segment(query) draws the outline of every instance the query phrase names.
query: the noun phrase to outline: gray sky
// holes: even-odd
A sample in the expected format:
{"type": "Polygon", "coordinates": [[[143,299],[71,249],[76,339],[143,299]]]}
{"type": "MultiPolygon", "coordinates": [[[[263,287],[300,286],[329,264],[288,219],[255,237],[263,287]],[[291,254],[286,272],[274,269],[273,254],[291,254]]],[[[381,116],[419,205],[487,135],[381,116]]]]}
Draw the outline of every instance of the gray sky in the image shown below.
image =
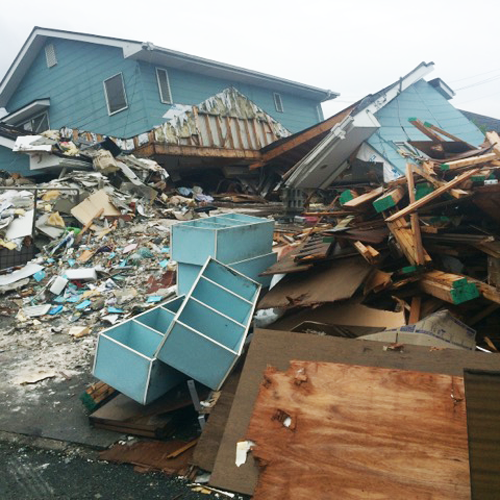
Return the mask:
{"type": "Polygon", "coordinates": [[[10,16],[6,8],[0,20],[2,47],[0,55],[0,75],[3,76],[34,26],[62,29],[152,42],[160,46],[209,58],[340,92],[340,98],[324,105],[325,116],[329,116],[369,93],[374,93],[408,72],[423,61],[435,61],[436,67],[427,79],[441,77],[458,95],[451,101],[456,107],[500,118],[500,62],[498,55],[500,1],[496,0],[422,0],[413,3],[391,0],[309,1],[302,3],[277,0],[254,0],[246,2],[211,0],[182,2],[124,1],[46,2],[23,0],[10,16]]]}

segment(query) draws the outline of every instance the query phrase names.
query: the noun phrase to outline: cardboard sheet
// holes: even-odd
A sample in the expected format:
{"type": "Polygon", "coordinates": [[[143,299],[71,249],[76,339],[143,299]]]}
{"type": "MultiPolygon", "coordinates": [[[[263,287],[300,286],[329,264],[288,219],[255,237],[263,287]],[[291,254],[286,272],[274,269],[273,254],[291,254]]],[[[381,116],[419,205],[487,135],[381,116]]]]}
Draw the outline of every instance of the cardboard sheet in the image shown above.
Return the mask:
{"type": "Polygon", "coordinates": [[[350,302],[342,302],[325,304],[315,309],[306,309],[280,319],[269,327],[275,330],[292,330],[298,325],[302,323],[312,321],[331,325],[365,327],[374,327],[382,329],[399,327],[405,325],[405,316],[403,311],[399,312],[394,312],[371,308],[356,302],[348,301],[350,302]]]}
{"type": "Polygon", "coordinates": [[[378,333],[371,334],[360,337],[366,340],[374,340],[389,343],[400,343],[427,346],[474,350],[476,345],[475,340],[476,331],[458,320],[446,310],[441,310],[412,325],[402,326],[378,333]]]}
{"type": "Polygon", "coordinates": [[[331,263],[325,266],[316,266],[317,268],[306,273],[287,276],[268,292],[258,304],[257,308],[262,309],[280,307],[306,306],[350,298],[372,270],[370,265],[360,257],[355,257],[331,263]]]}
{"type": "MultiPolygon", "coordinates": [[[[484,370],[500,371],[500,356],[486,353],[447,349],[432,350],[428,347],[406,345],[404,352],[384,351],[381,343],[360,340],[318,336],[307,334],[257,329],[254,335],[231,409],[210,482],[213,486],[252,495],[258,478],[258,468],[254,462],[253,457],[249,456],[247,462],[239,468],[235,465],[236,443],[245,438],[246,433],[264,371],[269,364],[283,371],[288,368],[290,360],[297,359],[402,369],[462,376],[464,368],[484,370]]],[[[474,481],[474,470],[471,477],[474,481]]]]}
{"type": "Polygon", "coordinates": [[[102,208],[104,210],[103,215],[105,217],[121,216],[121,212],[111,203],[108,196],[104,190],[99,190],[71,209],[71,214],[80,222],[85,225],[91,221],[99,212],[102,208]]]}

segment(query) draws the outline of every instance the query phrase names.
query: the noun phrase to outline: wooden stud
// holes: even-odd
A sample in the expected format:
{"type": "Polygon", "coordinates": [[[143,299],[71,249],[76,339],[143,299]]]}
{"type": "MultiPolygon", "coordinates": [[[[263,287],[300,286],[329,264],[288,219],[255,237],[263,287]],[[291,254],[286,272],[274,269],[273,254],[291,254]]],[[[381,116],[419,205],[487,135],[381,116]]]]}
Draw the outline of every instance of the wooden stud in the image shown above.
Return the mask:
{"type": "MultiPolygon", "coordinates": [[[[417,211],[410,214],[411,229],[413,236],[415,251],[416,261],[417,265],[424,265],[425,261],[421,235],[420,230],[420,225],[417,211]]],[[[412,167],[411,163],[407,163],[406,175],[408,186],[409,199],[410,203],[415,203],[415,189],[413,173],[412,167]]]]}
{"type": "Polygon", "coordinates": [[[243,139],[243,137],[241,131],[241,122],[243,121],[237,118],[233,118],[234,121],[237,133],[238,138],[240,145],[240,149],[247,149],[245,146],[243,139]]]}
{"type": "Polygon", "coordinates": [[[210,118],[207,114],[203,114],[206,128],[207,129],[207,133],[209,140],[210,144],[208,145],[211,147],[216,147],[216,144],[214,143],[213,134],[212,134],[210,118]]]}
{"type": "Polygon", "coordinates": [[[218,115],[214,117],[216,124],[216,126],[220,143],[220,147],[225,147],[225,143],[226,141],[223,134],[221,125],[222,119],[219,115],[218,115]]]}
{"type": "Polygon", "coordinates": [[[249,149],[258,149],[256,148],[258,147],[254,146],[250,132],[249,124],[249,120],[245,118],[244,122],[246,135],[249,149]]]}
{"type": "Polygon", "coordinates": [[[386,222],[391,222],[399,218],[407,215],[415,211],[424,206],[432,200],[439,197],[444,193],[468,179],[473,175],[480,171],[480,169],[473,169],[456,177],[431,193],[430,193],[419,200],[409,204],[408,206],[392,215],[386,219],[386,222]]]}
{"type": "Polygon", "coordinates": [[[380,260],[380,253],[375,249],[369,245],[364,245],[361,241],[357,241],[353,243],[355,248],[360,254],[369,264],[373,265],[377,264],[380,260]]]}
{"type": "Polygon", "coordinates": [[[409,317],[408,324],[413,324],[417,323],[420,319],[422,300],[421,296],[415,296],[412,298],[409,317]]]}
{"type": "Polygon", "coordinates": [[[379,197],[382,193],[384,188],[381,186],[368,192],[354,198],[350,200],[343,204],[343,208],[349,208],[354,209],[359,208],[363,205],[379,197]]]}
{"type": "MultiPolygon", "coordinates": [[[[443,181],[441,181],[434,177],[430,174],[424,168],[417,165],[413,164],[413,171],[422,177],[429,182],[436,188],[442,187],[446,183],[443,181]]],[[[462,189],[455,188],[450,190],[450,195],[457,199],[470,194],[469,192],[462,189]]]]}
{"type": "Polygon", "coordinates": [[[470,144],[448,132],[428,122],[424,122],[424,126],[427,128],[439,133],[440,134],[450,139],[455,142],[459,142],[466,145],[467,146],[472,150],[477,149],[476,147],[470,144]]]}
{"type": "Polygon", "coordinates": [[[226,129],[226,139],[228,139],[232,149],[237,149],[235,147],[232,130],[231,125],[231,118],[227,116],[225,117],[226,129]]]}
{"type": "MultiPolygon", "coordinates": [[[[257,121],[255,118],[251,121],[255,139],[257,146],[258,150],[262,148],[262,143],[260,137],[258,133],[257,125],[257,121]]],[[[250,169],[252,169],[252,166],[256,165],[254,164],[250,166],[250,169]]],[[[264,162],[261,163],[264,164],[264,162]]]]}
{"type": "Polygon", "coordinates": [[[470,166],[478,165],[486,163],[490,161],[499,158],[496,152],[490,153],[463,159],[446,162],[440,164],[440,169],[444,171],[458,169],[470,166]]]}
{"type": "Polygon", "coordinates": [[[419,120],[415,118],[410,118],[408,121],[423,134],[425,135],[429,138],[434,142],[443,142],[443,138],[433,131],[429,129],[419,120]]]}

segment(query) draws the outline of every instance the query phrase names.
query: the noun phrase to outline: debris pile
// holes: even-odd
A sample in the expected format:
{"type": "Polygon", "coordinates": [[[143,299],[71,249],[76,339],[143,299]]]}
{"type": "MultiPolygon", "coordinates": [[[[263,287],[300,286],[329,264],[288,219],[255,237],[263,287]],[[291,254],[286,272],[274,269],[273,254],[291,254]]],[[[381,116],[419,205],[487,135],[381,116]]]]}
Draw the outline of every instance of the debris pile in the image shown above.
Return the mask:
{"type": "Polygon", "coordinates": [[[414,497],[466,498],[471,485],[478,484],[476,462],[469,464],[468,447],[479,446],[474,433],[467,435],[469,408],[466,369],[500,370],[498,325],[500,321],[500,248],[499,239],[500,137],[490,132],[483,147],[476,149],[435,126],[414,120],[412,124],[425,130],[431,141],[421,141],[408,158],[407,175],[382,185],[366,182],[331,186],[329,204],[319,203],[313,192],[304,200],[305,209],[290,222],[259,218],[233,210],[209,214],[215,199],[196,184],[176,189],[167,185],[169,175],[153,161],[139,159],[109,147],[86,147],[59,134],[22,138],[25,151],[76,157],[88,163],[88,170],[76,170],[31,188],[0,192],[2,245],[14,251],[29,238],[40,251],[26,266],[0,274],[1,314],[8,319],[3,327],[2,350],[15,350],[20,344],[33,346],[36,368],[27,373],[28,363],[22,364],[9,383],[32,384],[90,369],[90,354],[95,353],[93,373],[98,379],[82,396],[92,426],[150,439],[120,443],[102,453],[102,458],[199,480],[192,488],[232,497],[224,489],[261,498],[276,498],[283,492],[296,499],[337,495],[363,498],[368,489],[376,495],[396,498],[404,487],[414,497]],[[329,466],[311,477],[309,470],[314,459],[329,466]]]}

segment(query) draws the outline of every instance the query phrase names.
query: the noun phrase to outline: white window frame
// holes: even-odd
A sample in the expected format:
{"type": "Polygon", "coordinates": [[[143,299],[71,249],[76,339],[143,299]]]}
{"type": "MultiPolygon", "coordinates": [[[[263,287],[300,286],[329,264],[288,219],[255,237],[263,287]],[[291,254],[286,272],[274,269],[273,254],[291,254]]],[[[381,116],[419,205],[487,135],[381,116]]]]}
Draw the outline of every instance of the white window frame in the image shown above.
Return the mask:
{"type": "Polygon", "coordinates": [[[173,104],[173,98],[170,83],[168,71],[164,68],[156,67],[156,75],[159,94],[160,100],[162,103],[169,104],[173,104]],[[163,71],[166,75],[166,79],[170,100],[165,100],[162,91],[161,83],[160,82],[159,71],[163,71]]]}
{"type": "Polygon", "coordinates": [[[281,95],[281,94],[274,92],[273,95],[274,103],[276,111],[280,113],[284,113],[284,109],[283,102],[281,95]]]}
{"type": "Polygon", "coordinates": [[[45,52],[47,68],[49,69],[57,65],[58,64],[57,57],[54,44],[50,43],[44,46],[46,47],[44,48],[45,52]],[[49,50],[51,50],[53,55],[53,65],[49,59],[49,50]]]}
{"type": "Polygon", "coordinates": [[[109,117],[110,116],[112,116],[126,109],[128,109],[128,101],[126,93],[124,77],[122,72],[120,72],[116,74],[109,77],[103,81],[103,83],[105,98],[109,117]],[[106,86],[106,82],[120,75],[121,77],[122,86],[125,100],[125,107],[124,107],[112,112],[110,110],[109,100],[106,86]]]}
{"type": "MultiPolygon", "coordinates": [[[[16,126],[23,129],[29,131],[26,129],[24,129],[24,125],[25,125],[29,122],[31,122],[36,119],[42,116],[42,115],[46,115],[47,119],[48,128],[46,130],[50,130],[50,126],[49,115],[48,111],[42,111],[42,112],[35,115],[23,121],[23,122],[16,126]]],[[[40,132],[44,132],[45,130],[39,131],[29,130],[34,134],[39,134],[40,132]]]]}

